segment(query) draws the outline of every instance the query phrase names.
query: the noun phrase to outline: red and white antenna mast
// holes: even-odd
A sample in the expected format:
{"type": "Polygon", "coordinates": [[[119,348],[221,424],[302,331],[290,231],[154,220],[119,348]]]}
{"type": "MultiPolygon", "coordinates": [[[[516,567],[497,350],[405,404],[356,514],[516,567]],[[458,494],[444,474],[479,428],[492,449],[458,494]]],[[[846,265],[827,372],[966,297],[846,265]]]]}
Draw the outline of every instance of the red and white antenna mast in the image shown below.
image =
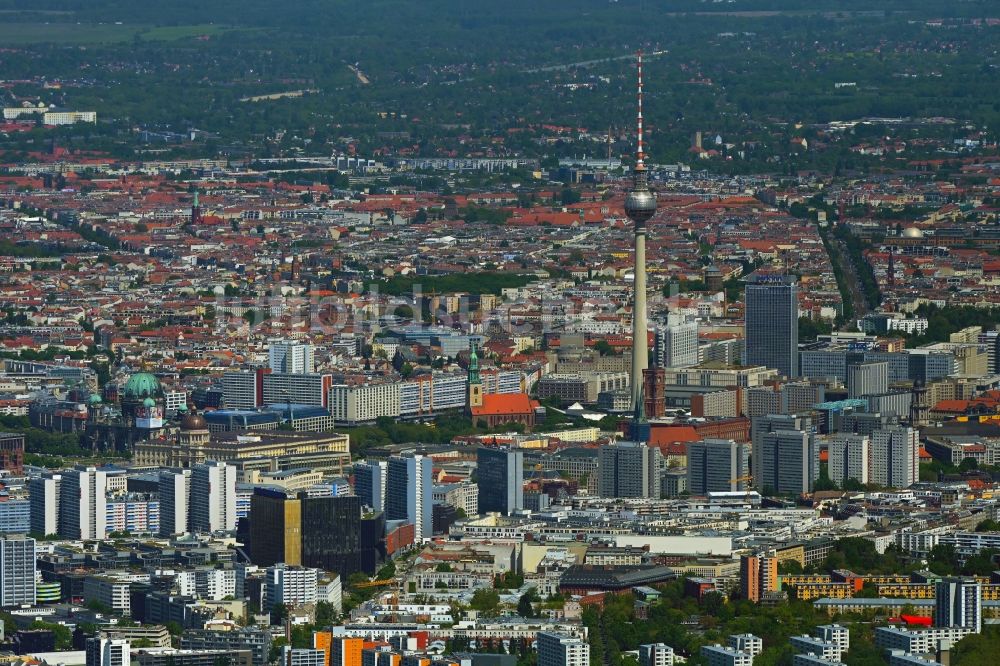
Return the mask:
{"type": "Polygon", "coordinates": [[[637,87],[637,156],[635,170],[638,172],[645,171],[645,164],[643,118],[643,58],[641,48],[637,53],[638,86],[637,87]]]}

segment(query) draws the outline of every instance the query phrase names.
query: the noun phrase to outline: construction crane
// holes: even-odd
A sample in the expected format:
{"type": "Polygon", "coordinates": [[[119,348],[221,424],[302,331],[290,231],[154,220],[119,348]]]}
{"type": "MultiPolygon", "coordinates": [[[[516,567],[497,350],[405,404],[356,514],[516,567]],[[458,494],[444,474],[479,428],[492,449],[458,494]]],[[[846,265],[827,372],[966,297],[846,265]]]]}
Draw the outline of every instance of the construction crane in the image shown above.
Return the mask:
{"type": "Polygon", "coordinates": [[[389,585],[396,581],[393,579],[381,579],[379,580],[369,581],[361,583],[353,584],[352,583],[351,587],[356,588],[362,588],[379,587],[389,585]]]}
{"type": "Polygon", "coordinates": [[[748,485],[748,486],[752,484],[753,477],[750,475],[745,475],[732,479],[728,482],[731,484],[740,483],[744,483],[748,485]]]}

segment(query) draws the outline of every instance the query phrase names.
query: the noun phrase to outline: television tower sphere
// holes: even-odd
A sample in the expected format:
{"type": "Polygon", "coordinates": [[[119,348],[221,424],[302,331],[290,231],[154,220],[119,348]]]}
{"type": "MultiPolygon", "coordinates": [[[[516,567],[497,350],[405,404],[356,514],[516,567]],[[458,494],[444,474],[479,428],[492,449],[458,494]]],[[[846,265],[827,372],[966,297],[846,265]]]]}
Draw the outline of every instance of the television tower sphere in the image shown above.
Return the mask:
{"type": "Polygon", "coordinates": [[[657,209],[657,201],[655,195],[647,189],[643,183],[628,193],[625,199],[624,208],[626,215],[632,220],[638,224],[643,224],[651,218],[655,213],[657,209]]]}

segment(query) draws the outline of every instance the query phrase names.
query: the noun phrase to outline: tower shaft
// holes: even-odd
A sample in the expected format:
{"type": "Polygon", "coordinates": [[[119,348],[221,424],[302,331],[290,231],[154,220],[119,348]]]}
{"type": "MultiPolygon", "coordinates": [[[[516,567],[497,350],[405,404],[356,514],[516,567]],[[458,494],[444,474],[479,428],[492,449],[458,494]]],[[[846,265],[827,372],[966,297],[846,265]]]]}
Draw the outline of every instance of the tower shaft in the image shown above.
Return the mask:
{"type": "Polygon", "coordinates": [[[646,284],[646,231],[645,226],[636,225],[635,234],[634,300],[632,330],[633,335],[630,385],[634,410],[642,400],[643,372],[648,366],[648,342],[646,297],[647,293],[646,284]]]}

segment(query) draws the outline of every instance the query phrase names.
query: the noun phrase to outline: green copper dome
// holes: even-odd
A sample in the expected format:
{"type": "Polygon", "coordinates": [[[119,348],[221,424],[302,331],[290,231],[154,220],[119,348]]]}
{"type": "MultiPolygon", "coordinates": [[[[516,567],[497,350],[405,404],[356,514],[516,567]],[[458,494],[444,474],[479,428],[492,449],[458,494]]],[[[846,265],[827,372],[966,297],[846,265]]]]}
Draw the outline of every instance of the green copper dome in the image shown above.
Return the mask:
{"type": "Polygon", "coordinates": [[[89,396],[88,401],[89,405],[98,405],[103,402],[102,398],[99,394],[95,393],[89,396]]]}
{"type": "Polygon", "coordinates": [[[162,391],[159,380],[152,373],[140,372],[131,376],[125,385],[124,390],[124,398],[129,399],[139,399],[147,397],[158,397],[162,395],[162,391]]]}
{"type": "Polygon", "coordinates": [[[155,407],[156,403],[152,398],[148,397],[143,400],[143,406],[148,408],[155,407]]]}

